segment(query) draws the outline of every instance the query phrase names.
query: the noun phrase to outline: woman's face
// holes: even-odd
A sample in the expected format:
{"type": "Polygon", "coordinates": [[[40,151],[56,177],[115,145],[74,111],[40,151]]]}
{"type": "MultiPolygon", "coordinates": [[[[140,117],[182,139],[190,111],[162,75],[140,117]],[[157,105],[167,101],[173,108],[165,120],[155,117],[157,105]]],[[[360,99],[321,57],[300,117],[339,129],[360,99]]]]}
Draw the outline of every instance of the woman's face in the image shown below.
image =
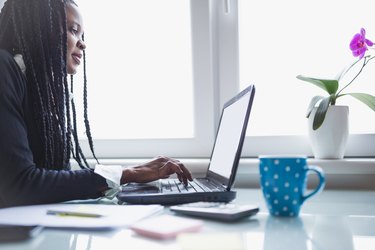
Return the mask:
{"type": "Polygon", "coordinates": [[[77,72],[77,68],[80,64],[83,56],[83,51],[86,47],[85,43],[82,40],[83,33],[84,33],[82,16],[79,11],[77,6],[72,3],[69,3],[66,8],[67,22],[67,74],[74,74],[77,72]]]}

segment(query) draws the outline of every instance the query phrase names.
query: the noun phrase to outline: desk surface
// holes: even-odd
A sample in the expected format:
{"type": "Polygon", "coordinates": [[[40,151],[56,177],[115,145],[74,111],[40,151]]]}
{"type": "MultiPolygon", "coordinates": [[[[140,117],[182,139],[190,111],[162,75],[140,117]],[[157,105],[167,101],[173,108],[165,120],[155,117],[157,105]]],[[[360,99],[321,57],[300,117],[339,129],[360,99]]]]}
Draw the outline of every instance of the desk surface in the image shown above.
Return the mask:
{"type": "MultiPolygon", "coordinates": [[[[375,249],[375,191],[342,191],[326,190],[309,200],[303,205],[300,216],[296,218],[280,218],[269,216],[264,203],[260,189],[237,189],[238,192],[236,202],[240,204],[249,203],[259,204],[260,212],[254,217],[234,223],[228,223],[206,220],[201,231],[192,235],[197,240],[205,241],[203,249],[214,249],[209,247],[211,241],[215,240],[216,244],[215,250],[226,249],[261,249],[265,250],[282,249],[295,250],[314,249],[318,250],[347,249],[375,249]],[[233,236],[240,241],[237,248],[217,248],[217,241],[233,240],[233,236]]],[[[53,250],[68,250],[121,249],[154,250],[161,249],[165,250],[172,249],[192,250],[197,248],[189,248],[176,240],[154,240],[138,236],[128,229],[124,228],[107,231],[86,231],[61,229],[46,229],[36,238],[22,243],[0,244],[0,250],[44,249],[53,250]]],[[[171,213],[166,207],[164,213],[171,213]]]]}

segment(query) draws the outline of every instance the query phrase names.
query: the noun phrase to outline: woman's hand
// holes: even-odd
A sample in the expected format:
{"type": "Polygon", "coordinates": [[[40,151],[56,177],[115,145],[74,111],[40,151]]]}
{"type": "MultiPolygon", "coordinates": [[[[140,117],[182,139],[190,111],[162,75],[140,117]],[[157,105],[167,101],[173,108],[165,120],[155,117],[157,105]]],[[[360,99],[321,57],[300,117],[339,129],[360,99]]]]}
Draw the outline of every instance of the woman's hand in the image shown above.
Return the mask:
{"type": "Polygon", "coordinates": [[[186,185],[188,182],[188,180],[192,181],[192,177],[190,172],[182,163],[177,160],[166,157],[160,156],[152,160],[143,164],[133,167],[124,169],[122,173],[121,184],[129,183],[131,182],[144,183],[160,179],[164,179],[169,177],[170,175],[175,174],[177,175],[178,179],[186,185]]]}

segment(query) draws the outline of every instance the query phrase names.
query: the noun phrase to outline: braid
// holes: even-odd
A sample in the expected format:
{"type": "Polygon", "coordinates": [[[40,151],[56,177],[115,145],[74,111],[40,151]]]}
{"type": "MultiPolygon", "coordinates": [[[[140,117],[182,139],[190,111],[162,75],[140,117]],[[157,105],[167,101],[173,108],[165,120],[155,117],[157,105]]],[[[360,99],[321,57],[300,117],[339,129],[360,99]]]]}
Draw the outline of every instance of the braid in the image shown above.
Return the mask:
{"type": "MultiPolygon", "coordinates": [[[[90,168],[78,143],[76,113],[74,101],[70,99],[70,93],[67,78],[67,34],[66,9],[67,4],[76,4],[71,0],[6,0],[0,14],[0,48],[7,50],[12,54],[19,53],[23,55],[26,68],[27,89],[33,117],[36,123],[37,135],[41,148],[32,150],[42,150],[42,156],[34,159],[38,167],[49,169],[70,169],[69,161],[72,155],[81,168],[90,168]],[[73,123],[71,117],[73,113],[73,123]]],[[[84,62],[84,121],[90,149],[94,157],[98,163],[94,150],[87,112],[87,86],[85,53],[83,50],[84,62]]],[[[73,78],[71,78],[71,88],[73,92],[73,78]]]]}
{"type": "MultiPolygon", "coordinates": [[[[40,116],[41,120],[41,127],[42,131],[45,131],[47,126],[46,118],[44,115],[45,111],[45,107],[44,102],[42,96],[41,87],[36,74],[37,74],[35,70],[33,61],[30,52],[26,46],[27,42],[25,41],[25,37],[24,30],[22,27],[21,18],[16,14],[18,14],[15,10],[15,5],[10,6],[13,18],[13,24],[15,32],[16,39],[19,43],[20,50],[24,52],[25,60],[25,64],[31,69],[26,71],[27,77],[28,79],[32,79],[35,85],[35,88],[31,88],[31,90],[34,94],[38,100],[34,100],[34,104],[35,110],[40,112],[34,115],[40,116]]],[[[43,133],[44,142],[46,142],[48,141],[48,137],[46,133],[43,133]]],[[[45,143],[43,145],[44,152],[48,150],[48,145],[45,143]]],[[[44,162],[48,162],[48,154],[44,154],[44,162]]],[[[43,164],[42,167],[46,167],[43,164]]],[[[30,90],[30,88],[27,89],[30,90]]]]}
{"type": "MultiPolygon", "coordinates": [[[[67,68],[66,63],[64,63],[60,65],[61,75],[63,75],[63,79],[62,80],[63,84],[63,88],[60,88],[64,90],[64,91],[61,96],[65,97],[63,104],[62,102],[62,107],[63,109],[65,105],[65,112],[63,118],[62,116],[63,121],[64,131],[66,131],[66,137],[68,141],[65,145],[63,154],[69,157],[66,157],[66,160],[69,160],[70,157],[71,139],[71,135],[72,133],[71,128],[70,107],[69,101],[70,96],[67,78],[66,71],[67,73],[67,68]]],[[[64,42],[60,44],[62,44],[62,48],[58,50],[62,52],[62,58],[65,58],[67,53],[67,44],[68,43],[64,42]]],[[[67,30],[66,21],[64,21],[62,25],[63,25],[63,31],[62,38],[63,36],[63,41],[66,41],[67,37],[67,30]]],[[[66,20],[66,15],[64,11],[64,20],[66,20]]]]}
{"type": "MultiPolygon", "coordinates": [[[[74,98],[72,98],[71,101],[73,116],[73,135],[75,143],[75,153],[72,148],[72,154],[74,158],[82,169],[86,168],[91,169],[82,151],[78,138],[77,122],[76,115],[76,111],[75,107],[74,98]]],[[[86,54],[84,49],[83,51],[83,60],[84,88],[84,118],[86,133],[88,139],[89,145],[91,152],[97,163],[99,163],[94,151],[93,142],[91,134],[90,125],[89,126],[87,107],[88,107],[87,100],[87,88],[86,65],[86,54]]],[[[71,76],[71,91],[73,95],[73,76],[71,76]]],[[[78,5],[72,0],[67,0],[76,5],[78,5]]]]}
{"type": "MultiPolygon", "coordinates": [[[[62,114],[59,121],[60,126],[62,133],[62,146],[63,146],[61,154],[63,158],[63,165],[68,167],[70,158],[71,138],[71,127],[69,114],[70,110],[69,105],[69,94],[67,82],[66,77],[66,63],[61,59],[66,57],[67,46],[65,40],[66,42],[67,32],[66,21],[58,22],[58,20],[65,20],[66,18],[65,11],[58,11],[53,14],[54,16],[58,16],[59,18],[52,18],[52,13],[52,10],[50,16],[52,19],[51,25],[52,23],[51,31],[58,30],[62,28],[62,32],[59,32],[58,35],[57,40],[62,42],[57,43],[57,47],[56,52],[58,53],[53,53],[52,56],[53,64],[52,64],[54,72],[59,72],[58,74],[54,74],[55,89],[55,93],[57,97],[60,101],[58,103],[58,110],[62,114]]],[[[49,5],[49,7],[53,9],[53,6],[49,5]]],[[[51,0],[47,1],[50,5],[51,0]]]]}
{"type": "MultiPolygon", "coordinates": [[[[79,142],[78,141],[77,131],[76,114],[76,110],[74,100],[74,96],[72,96],[71,101],[72,110],[73,114],[73,136],[76,146],[79,142]]],[[[73,148],[72,151],[73,156],[79,164],[80,166],[80,161],[78,147],[76,147],[74,152],[73,148]]],[[[71,91],[72,95],[74,94],[73,87],[73,76],[71,76],[71,91]]]]}
{"type": "Polygon", "coordinates": [[[84,77],[84,93],[83,91],[84,97],[84,120],[86,131],[86,133],[88,140],[91,152],[92,152],[93,156],[98,164],[99,164],[99,162],[94,152],[93,142],[91,134],[90,126],[89,124],[87,106],[88,106],[87,97],[87,86],[86,67],[86,54],[84,49],[83,51],[83,59],[84,77]]]}
{"type": "Polygon", "coordinates": [[[32,114],[37,124],[38,135],[42,153],[42,158],[35,158],[37,167],[52,169],[65,169],[69,167],[70,150],[67,150],[69,138],[65,134],[66,129],[65,120],[65,110],[68,109],[64,100],[66,90],[63,84],[63,79],[66,79],[66,50],[62,49],[61,44],[66,45],[66,33],[65,2],[61,1],[47,0],[8,0],[5,4],[0,15],[0,48],[4,48],[13,54],[18,53],[22,53],[26,67],[27,90],[30,100],[32,114]],[[56,32],[62,30],[63,34],[56,32]]]}
{"type": "MultiPolygon", "coordinates": [[[[71,98],[71,102],[73,114],[73,135],[75,142],[76,147],[75,148],[75,154],[73,151],[73,156],[74,158],[82,169],[86,168],[90,168],[83,153],[79,144],[77,128],[75,103],[74,102],[74,98],[71,98]],[[83,163],[82,164],[81,157],[83,161],[83,163]]],[[[71,89],[73,95],[73,76],[71,76],[71,89]]]]}
{"type": "MultiPolygon", "coordinates": [[[[0,20],[1,25],[2,23],[2,27],[8,27],[8,26],[11,21],[11,19],[7,17],[11,15],[11,12],[12,8],[8,8],[8,2],[5,2],[1,11],[0,20]]],[[[6,28],[2,28],[1,30],[0,28],[0,39],[3,40],[4,35],[6,32],[7,31],[6,28]]],[[[4,48],[6,48],[5,45],[4,48]]]]}
{"type": "MultiPolygon", "coordinates": [[[[43,64],[39,64],[39,71],[43,72],[43,75],[41,75],[42,80],[40,82],[46,85],[43,88],[46,101],[46,110],[52,114],[60,113],[55,103],[58,99],[55,93],[56,93],[56,88],[54,84],[45,84],[45,83],[53,81],[52,71],[50,70],[51,66],[51,60],[49,56],[50,50],[48,43],[44,44],[43,43],[43,39],[42,35],[44,31],[42,24],[41,25],[42,20],[38,20],[36,25],[33,26],[34,30],[30,30],[31,34],[28,35],[37,34],[34,38],[35,39],[35,43],[43,44],[43,46],[44,47],[37,48],[36,52],[44,59],[45,63],[43,64]],[[43,81],[44,78],[47,81],[43,81]]],[[[54,152],[60,152],[62,147],[60,140],[55,138],[62,138],[58,136],[47,136],[47,146],[48,154],[50,157],[48,160],[52,168],[56,168],[62,161],[63,156],[59,155],[53,158],[54,152]]],[[[46,114],[47,124],[47,134],[52,135],[60,132],[59,126],[59,122],[57,116],[46,114]]],[[[37,18],[43,18],[42,13],[39,13],[39,6],[33,5],[34,13],[38,13],[37,18]]]]}

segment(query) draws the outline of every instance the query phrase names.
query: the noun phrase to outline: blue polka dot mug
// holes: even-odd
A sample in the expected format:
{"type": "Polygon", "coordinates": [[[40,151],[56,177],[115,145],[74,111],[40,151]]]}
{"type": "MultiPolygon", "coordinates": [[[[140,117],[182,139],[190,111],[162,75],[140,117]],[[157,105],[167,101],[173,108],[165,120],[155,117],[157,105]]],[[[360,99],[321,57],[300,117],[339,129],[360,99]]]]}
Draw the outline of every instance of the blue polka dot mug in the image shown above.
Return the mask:
{"type": "Polygon", "coordinates": [[[309,166],[307,163],[307,157],[303,156],[259,156],[259,160],[260,182],[262,191],[270,214],[276,216],[287,216],[291,217],[298,216],[301,206],[306,200],[319,193],[324,188],[325,182],[325,175],[321,168],[317,166],[309,166]],[[310,172],[313,172],[317,174],[319,178],[318,186],[308,194],[306,194],[307,177],[310,172]]]}

